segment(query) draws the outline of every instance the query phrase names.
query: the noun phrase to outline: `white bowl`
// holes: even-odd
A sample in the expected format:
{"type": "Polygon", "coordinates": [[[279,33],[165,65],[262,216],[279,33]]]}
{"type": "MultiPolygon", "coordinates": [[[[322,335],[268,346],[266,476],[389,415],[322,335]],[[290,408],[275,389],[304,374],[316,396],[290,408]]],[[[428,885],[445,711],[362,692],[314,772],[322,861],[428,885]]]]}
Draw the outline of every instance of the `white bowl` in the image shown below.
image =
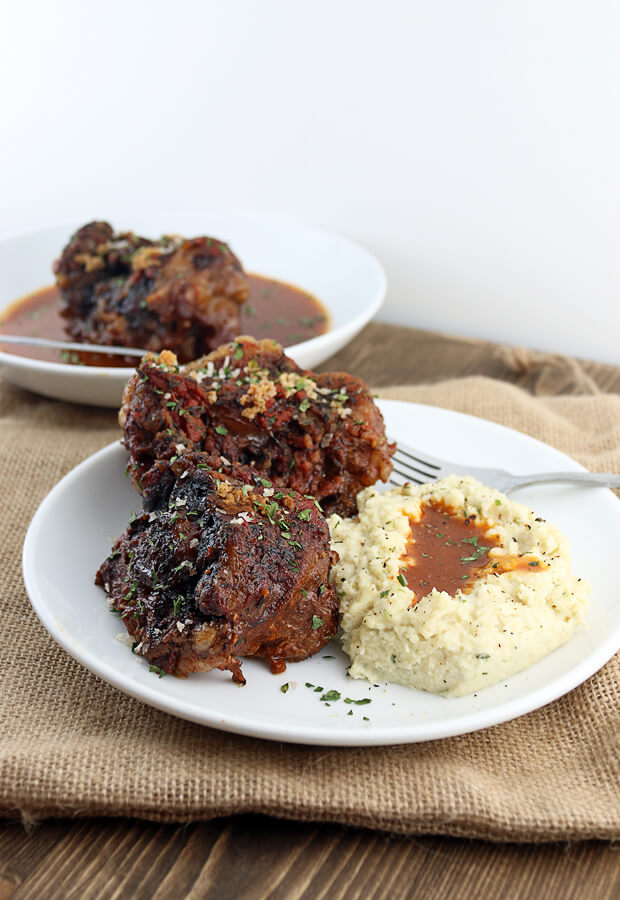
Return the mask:
{"type": "MultiPolygon", "coordinates": [[[[206,212],[202,214],[171,215],[143,218],[136,216],[112,223],[117,230],[131,230],[147,236],[157,236],[163,233],[179,233],[187,236],[212,235],[229,243],[247,271],[291,283],[318,298],[330,314],[327,333],[286,348],[291,357],[304,369],[316,366],[347,344],[377,312],[386,296],[386,277],[382,266],[368,251],[344,237],[271,215],[234,212],[206,212]]],[[[132,368],[78,366],[37,360],[0,351],[0,367],[5,378],[16,385],[53,398],[92,405],[118,407],[125,382],[133,372],[132,368]]],[[[51,266],[72,234],[83,222],[14,237],[0,242],[0,314],[17,299],[53,282],[51,266]]]]}

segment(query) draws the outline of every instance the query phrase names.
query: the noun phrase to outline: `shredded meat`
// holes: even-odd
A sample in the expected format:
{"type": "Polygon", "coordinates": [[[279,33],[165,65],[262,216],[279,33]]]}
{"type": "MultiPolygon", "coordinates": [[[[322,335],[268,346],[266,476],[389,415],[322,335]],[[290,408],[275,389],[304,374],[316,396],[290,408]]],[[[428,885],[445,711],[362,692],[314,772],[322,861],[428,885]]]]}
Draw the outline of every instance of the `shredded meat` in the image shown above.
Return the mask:
{"type": "Polygon", "coordinates": [[[205,236],[189,240],[178,237],[164,237],[156,242],[130,233],[116,234],[107,222],[93,222],[79,229],[53,266],[64,305],[62,311],[68,336],[78,341],[106,345],[140,347],[157,352],[165,348],[174,351],[183,362],[195,359],[238,333],[240,305],[248,298],[248,285],[240,262],[225,243],[205,236]]]}
{"type": "Polygon", "coordinates": [[[95,582],[103,587],[136,644],[134,649],[159,671],[181,676],[215,668],[231,670],[235,681],[243,682],[240,657],[266,657],[275,673],[285,670],[285,661],[302,660],[321,649],[337,631],[337,600],[328,578],[331,559],[327,523],[312,500],[290,490],[278,490],[255,472],[204,454],[187,454],[172,462],[161,462],[153,467],[143,513],[133,520],[97,573],[95,582]]]}
{"type": "Polygon", "coordinates": [[[254,468],[276,484],[316,497],[327,513],[353,514],[356,509],[356,494],[364,487],[389,478],[394,445],[387,443],[382,416],[364,382],[345,373],[316,374],[301,370],[274,341],[241,337],[182,369],[173,354],[165,352],[158,357],[145,357],[126,387],[120,417],[125,445],[131,454],[130,471],[135,485],[142,491],[148,490],[151,470],[156,463],[190,451],[205,451],[254,468]]]}

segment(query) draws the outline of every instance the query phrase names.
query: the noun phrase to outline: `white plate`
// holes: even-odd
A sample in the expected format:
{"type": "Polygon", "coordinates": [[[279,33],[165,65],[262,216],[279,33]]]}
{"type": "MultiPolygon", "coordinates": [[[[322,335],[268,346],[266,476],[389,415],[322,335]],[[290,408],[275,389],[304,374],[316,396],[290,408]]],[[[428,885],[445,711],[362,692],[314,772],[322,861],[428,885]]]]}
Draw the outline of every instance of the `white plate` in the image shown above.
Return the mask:
{"type": "MultiPolygon", "coordinates": [[[[112,223],[119,230],[128,228],[148,236],[170,233],[189,235],[210,234],[228,242],[247,271],[291,283],[317,297],[327,309],[331,321],[327,333],[287,348],[291,357],[303,368],[312,368],[345,346],[377,312],[385,298],[386,280],[383,268],[368,251],[344,237],[271,215],[212,211],[197,215],[133,216],[130,221],[112,223]]],[[[0,351],[0,364],[5,378],[17,385],[53,398],[94,405],[117,407],[120,403],[122,390],[133,369],[109,367],[87,367],[41,361],[0,351]]],[[[51,283],[53,279],[51,267],[77,226],[67,225],[0,241],[0,313],[19,298],[51,283]]]]}
{"type": "MultiPolygon", "coordinates": [[[[273,677],[263,662],[251,659],[243,663],[247,684],[243,689],[232,683],[229,672],[200,673],[183,680],[150,674],[146,663],[113,637],[124,629],[119,618],[107,610],[103,592],[92,583],[95,571],[106,556],[113,540],[125,529],[132,509],[139,509],[141,501],[124,475],[126,452],[116,443],[90,457],[62,480],[45,499],[34,517],[25,540],[23,562],[25,584],[35,610],[50,634],[78,661],[120,690],[169,713],[220,729],[275,740],[324,745],[372,745],[422,741],[470,732],[514,718],[554,700],[594,674],[620,647],[620,607],[617,542],[620,531],[620,503],[608,489],[561,486],[538,487],[520,490],[515,497],[561,527],[571,541],[574,571],[591,582],[592,598],[586,629],[579,629],[568,643],[525,671],[474,696],[449,699],[392,685],[374,686],[345,677],[346,656],[332,643],[323,651],[302,663],[290,664],[285,674],[273,677]],[[341,692],[343,699],[327,707],[306,683],[341,692]],[[343,698],[372,699],[367,706],[346,705],[343,698]],[[285,694],[279,688],[287,681],[291,687],[285,694]]],[[[379,402],[391,437],[419,446],[438,456],[458,448],[460,461],[478,465],[501,466],[517,472],[583,470],[573,459],[527,436],[486,421],[437,408],[387,401],[379,402]]]]}

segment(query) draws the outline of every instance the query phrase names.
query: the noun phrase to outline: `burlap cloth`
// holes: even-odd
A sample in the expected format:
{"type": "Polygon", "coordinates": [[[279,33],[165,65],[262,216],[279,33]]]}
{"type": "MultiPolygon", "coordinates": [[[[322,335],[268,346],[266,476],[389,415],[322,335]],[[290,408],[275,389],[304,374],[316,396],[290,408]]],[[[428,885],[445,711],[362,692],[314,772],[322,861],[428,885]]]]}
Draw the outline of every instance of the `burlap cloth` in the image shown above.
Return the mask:
{"type": "MultiPolygon", "coordinates": [[[[112,412],[54,403],[0,384],[0,447],[2,498],[0,557],[0,592],[3,634],[0,644],[0,813],[33,818],[55,815],[127,815],[162,821],[186,821],[244,812],[256,812],[303,820],[332,821],[402,833],[431,833],[517,841],[620,837],[619,656],[571,694],[523,718],[477,733],[435,742],[365,749],[326,749],[273,743],[214,731],[164,714],[121,694],[86,671],[53,642],[32,612],[21,581],[21,547],[30,518],[51,487],[82,459],[119,436],[112,412]]],[[[387,397],[433,404],[482,416],[535,436],[567,452],[593,470],[620,470],[620,395],[534,398],[515,387],[478,376],[434,385],[381,391],[387,397]]]]}

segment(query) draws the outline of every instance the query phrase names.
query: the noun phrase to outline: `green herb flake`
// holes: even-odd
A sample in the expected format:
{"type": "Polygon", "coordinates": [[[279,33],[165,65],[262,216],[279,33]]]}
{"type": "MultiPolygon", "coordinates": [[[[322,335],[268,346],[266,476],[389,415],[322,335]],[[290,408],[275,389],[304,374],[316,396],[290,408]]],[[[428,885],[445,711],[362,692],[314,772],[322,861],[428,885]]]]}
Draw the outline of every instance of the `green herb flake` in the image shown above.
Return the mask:
{"type": "Polygon", "coordinates": [[[284,694],[288,692],[289,688],[289,683],[285,683],[281,685],[280,690],[284,694]]]}
{"type": "Polygon", "coordinates": [[[476,653],[476,658],[481,659],[486,659],[490,658],[490,655],[487,653],[478,653],[477,655],[476,653]]]}
{"type": "Polygon", "coordinates": [[[217,425],[215,428],[216,433],[221,434],[219,435],[224,435],[228,434],[228,431],[225,426],[221,425],[217,425]]]}
{"type": "Polygon", "coordinates": [[[149,672],[151,672],[157,674],[159,678],[165,677],[166,673],[163,669],[155,665],[149,665],[149,672]]]}
{"type": "Polygon", "coordinates": [[[362,705],[366,705],[372,702],[371,698],[367,698],[356,700],[348,697],[343,701],[347,704],[362,705]]]}
{"type": "Polygon", "coordinates": [[[399,573],[398,578],[398,580],[402,586],[406,586],[406,580],[403,574],[401,573],[399,573]]]}
{"type": "Polygon", "coordinates": [[[326,702],[331,702],[339,700],[341,698],[341,694],[336,690],[330,690],[323,694],[320,698],[321,701],[326,702]]]}
{"type": "Polygon", "coordinates": [[[316,615],[313,615],[312,620],[312,628],[313,630],[317,630],[319,628],[324,625],[324,620],[316,615]]]}

